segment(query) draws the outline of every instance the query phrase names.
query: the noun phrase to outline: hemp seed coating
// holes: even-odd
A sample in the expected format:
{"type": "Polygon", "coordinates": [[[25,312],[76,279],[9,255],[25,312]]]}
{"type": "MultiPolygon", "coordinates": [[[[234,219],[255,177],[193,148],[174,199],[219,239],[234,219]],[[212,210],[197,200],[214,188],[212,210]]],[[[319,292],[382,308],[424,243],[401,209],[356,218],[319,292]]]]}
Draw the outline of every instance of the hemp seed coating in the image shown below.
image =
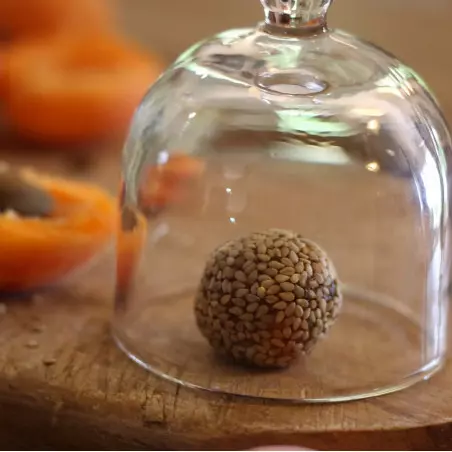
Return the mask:
{"type": "Polygon", "coordinates": [[[324,251],[316,244],[291,231],[275,229],[257,233],[225,243],[214,251],[207,262],[195,300],[195,313],[198,327],[211,346],[222,354],[231,356],[235,361],[262,367],[286,367],[303,354],[309,353],[317,342],[326,334],[338,316],[342,301],[334,268],[324,251]]]}

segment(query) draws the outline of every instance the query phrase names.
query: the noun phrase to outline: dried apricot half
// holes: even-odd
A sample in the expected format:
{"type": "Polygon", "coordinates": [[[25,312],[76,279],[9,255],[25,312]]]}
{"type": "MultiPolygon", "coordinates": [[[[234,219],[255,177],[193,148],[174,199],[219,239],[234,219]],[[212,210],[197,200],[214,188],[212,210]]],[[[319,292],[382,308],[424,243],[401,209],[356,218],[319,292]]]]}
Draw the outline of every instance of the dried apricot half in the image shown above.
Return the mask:
{"type": "Polygon", "coordinates": [[[60,36],[50,43],[46,40],[17,45],[5,56],[5,79],[6,101],[5,111],[13,128],[23,137],[39,144],[50,145],[78,145],[93,141],[117,136],[122,137],[128,126],[133,112],[149,86],[153,83],[163,70],[163,64],[155,57],[149,56],[121,37],[102,34],[92,34],[84,36],[60,36]]]}
{"type": "Polygon", "coordinates": [[[110,240],[116,226],[116,204],[112,197],[95,185],[42,175],[30,170],[21,170],[14,174],[4,171],[0,172],[0,292],[6,293],[27,291],[52,285],[86,263],[103,249],[110,240]],[[7,183],[1,184],[6,177],[7,183]]]}

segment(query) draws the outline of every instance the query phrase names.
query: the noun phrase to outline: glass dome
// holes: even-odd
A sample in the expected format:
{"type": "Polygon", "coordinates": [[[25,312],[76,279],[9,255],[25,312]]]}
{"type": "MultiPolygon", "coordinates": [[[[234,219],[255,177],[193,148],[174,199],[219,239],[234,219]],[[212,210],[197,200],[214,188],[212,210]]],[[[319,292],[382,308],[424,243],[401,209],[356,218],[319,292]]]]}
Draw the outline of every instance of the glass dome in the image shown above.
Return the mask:
{"type": "Polygon", "coordinates": [[[448,155],[452,143],[439,107],[420,77],[388,53],[343,31],[330,30],[325,23],[329,0],[262,0],[266,20],[253,29],[229,30],[197,44],[184,53],[149,91],[136,112],[123,156],[122,225],[117,244],[117,290],[113,329],[116,342],[134,361],[161,376],[186,386],[227,394],[305,402],[345,401],[393,392],[428,377],[441,368],[445,354],[448,272],[448,155]]]}

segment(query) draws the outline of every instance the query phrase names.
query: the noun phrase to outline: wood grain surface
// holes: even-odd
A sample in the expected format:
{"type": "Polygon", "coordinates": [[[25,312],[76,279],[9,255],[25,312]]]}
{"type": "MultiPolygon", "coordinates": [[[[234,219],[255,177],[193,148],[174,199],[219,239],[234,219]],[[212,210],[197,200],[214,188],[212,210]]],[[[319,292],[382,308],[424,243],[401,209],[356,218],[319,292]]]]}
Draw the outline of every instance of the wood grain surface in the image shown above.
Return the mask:
{"type": "MultiPolygon", "coordinates": [[[[98,262],[97,266],[80,275],[77,281],[48,295],[16,300],[2,300],[7,310],[0,318],[0,447],[4,449],[96,449],[103,450],[196,449],[241,449],[271,444],[296,444],[318,449],[361,450],[450,450],[452,446],[452,366],[449,361],[444,370],[431,380],[399,393],[371,400],[338,405],[299,406],[208,395],[173,385],[153,376],[135,365],[115,347],[109,333],[112,305],[113,268],[104,262],[98,262]]],[[[452,119],[452,93],[448,81],[452,73],[451,59],[446,56],[451,34],[447,20],[452,11],[451,2],[437,1],[437,9],[426,7],[427,2],[408,0],[344,0],[336,2],[332,18],[336,24],[360,33],[392,50],[418,69],[432,85],[445,108],[448,117],[452,119]]],[[[217,1],[214,8],[204,10],[205,0],[171,1],[171,11],[164,11],[160,2],[149,0],[123,0],[121,18],[132,34],[171,59],[192,41],[220,29],[248,24],[260,18],[257,0],[239,0],[217,1]]],[[[118,180],[118,155],[99,157],[90,167],[80,166],[80,160],[61,156],[11,152],[10,143],[3,143],[3,158],[18,164],[32,164],[39,168],[95,180],[114,191],[118,180]]]]}

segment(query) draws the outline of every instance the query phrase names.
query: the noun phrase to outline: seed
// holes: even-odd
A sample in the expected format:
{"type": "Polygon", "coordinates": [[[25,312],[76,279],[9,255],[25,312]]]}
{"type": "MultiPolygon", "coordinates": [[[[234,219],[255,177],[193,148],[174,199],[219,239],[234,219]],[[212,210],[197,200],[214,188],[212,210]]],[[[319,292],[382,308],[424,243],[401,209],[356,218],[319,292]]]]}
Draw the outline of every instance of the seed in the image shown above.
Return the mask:
{"type": "Polygon", "coordinates": [[[260,286],[259,288],[258,286],[257,292],[257,296],[259,296],[261,298],[265,297],[266,291],[266,289],[264,287],[260,286]]]}
{"type": "Polygon", "coordinates": [[[243,283],[245,283],[247,281],[247,277],[245,273],[244,272],[239,270],[235,272],[234,277],[239,281],[243,283]]]}
{"type": "Polygon", "coordinates": [[[309,317],[309,319],[311,323],[315,323],[317,318],[315,312],[316,311],[311,311],[311,313],[309,317]]]}
{"type": "Polygon", "coordinates": [[[290,302],[295,300],[295,295],[291,292],[283,292],[279,294],[279,297],[283,300],[287,302],[290,302]]]}
{"type": "Polygon", "coordinates": [[[278,270],[273,268],[268,268],[263,272],[267,275],[273,278],[278,274],[278,270]]]}
{"type": "Polygon", "coordinates": [[[324,269],[324,268],[322,264],[318,262],[314,262],[312,265],[313,269],[316,273],[321,273],[324,269]]]}
{"type": "Polygon", "coordinates": [[[265,288],[266,290],[270,288],[275,285],[275,281],[271,278],[267,280],[261,282],[261,286],[265,288]]]}
{"type": "Polygon", "coordinates": [[[320,308],[317,308],[315,311],[315,315],[317,319],[320,319],[322,316],[322,312],[320,308]]]}
{"type": "Polygon", "coordinates": [[[321,298],[318,303],[319,305],[320,310],[324,313],[326,312],[327,308],[327,304],[325,299],[321,298]]]}
{"type": "Polygon", "coordinates": [[[316,253],[311,251],[309,254],[310,259],[314,261],[319,261],[319,257],[316,253]]]}
{"type": "Polygon", "coordinates": [[[245,251],[243,255],[246,260],[250,261],[254,261],[255,257],[255,254],[253,252],[249,251],[245,251]]]}
{"type": "Polygon", "coordinates": [[[255,318],[260,318],[265,315],[269,312],[269,308],[265,305],[260,305],[255,315],[257,317],[255,318]]]}
{"type": "Polygon", "coordinates": [[[279,299],[277,296],[273,295],[267,295],[265,298],[266,301],[271,304],[276,303],[276,302],[280,300],[279,299]]]}
{"type": "Polygon", "coordinates": [[[317,307],[317,301],[315,300],[311,300],[310,305],[311,309],[316,309],[317,307]]]}
{"type": "Polygon", "coordinates": [[[279,248],[283,246],[284,245],[284,241],[280,240],[278,240],[274,242],[274,246],[275,248],[279,248]]]}
{"type": "Polygon", "coordinates": [[[258,254],[263,255],[265,255],[267,250],[267,246],[266,248],[265,244],[262,243],[257,246],[257,250],[258,254]]]}
{"type": "Polygon", "coordinates": [[[223,292],[226,293],[230,293],[231,291],[232,290],[230,281],[226,280],[223,280],[221,287],[223,292]]]}
{"type": "Polygon", "coordinates": [[[223,276],[226,278],[232,278],[234,274],[234,270],[230,267],[225,267],[223,270],[223,276]]]}
{"type": "Polygon", "coordinates": [[[274,279],[275,279],[276,282],[281,283],[288,281],[290,278],[289,276],[285,275],[277,274],[279,275],[276,275],[274,279]]]}
{"type": "Polygon", "coordinates": [[[281,274],[291,276],[295,273],[295,269],[292,267],[286,267],[281,270],[280,271],[281,274]]]}
{"type": "Polygon", "coordinates": [[[283,301],[281,301],[272,306],[274,309],[279,310],[285,310],[287,307],[287,303],[283,301]]]}
{"type": "Polygon", "coordinates": [[[289,257],[291,261],[294,265],[298,263],[299,261],[299,259],[296,253],[292,250],[291,252],[290,250],[289,257]]]}
{"type": "Polygon", "coordinates": [[[223,321],[225,321],[229,319],[229,315],[230,314],[222,313],[218,315],[218,318],[223,321]]]}
{"type": "Polygon", "coordinates": [[[299,329],[301,325],[302,321],[301,318],[295,318],[292,325],[292,330],[294,330],[294,331],[299,329]]]}
{"type": "Polygon", "coordinates": [[[256,283],[252,283],[254,284],[252,285],[250,290],[251,294],[255,295],[257,294],[257,290],[259,286],[258,282],[254,282],[256,283]]]}
{"type": "Polygon", "coordinates": [[[282,257],[286,257],[289,256],[290,252],[290,250],[287,246],[283,246],[282,248],[281,246],[281,253],[282,257]]]}
{"type": "Polygon", "coordinates": [[[316,325],[316,326],[320,328],[321,329],[322,329],[324,325],[323,320],[319,318],[318,320],[317,318],[316,325]]]}
{"type": "Polygon", "coordinates": [[[274,295],[280,292],[281,291],[281,287],[279,285],[275,284],[268,288],[267,293],[267,294],[272,295],[274,295]]]}
{"type": "Polygon", "coordinates": [[[268,265],[271,268],[277,269],[278,270],[283,269],[285,265],[277,261],[272,260],[268,265]]]}
{"type": "Polygon", "coordinates": [[[254,283],[257,279],[258,275],[258,271],[254,269],[251,273],[248,274],[248,276],[247,280],[248,284],[250,284],[254,283]]]}
{"type": "Polygon", "coordinates": [[[216,281],[213,287],[213,290],[216,292],[220,291],[222,286],[220,281],[216,281]]]}
{"type": "Polygon", "coordinates": [[[280,323],[284,320],[285,316],[284,311],[279,311],[276,316],[275,319],[275,323],[280,323]]]}
{"type": "Polygon", "coordinates": [[[289,327],[285,327],[287,328],[284,328],[283,332],[283,336],[288,339],[289,338],[291,337],[292,333],[292,329],[289,327]]]}
{"type": "Polygon", "coordinates": [[[235,258],[231,256],[229,256],[226,260],[226,264],[229,266],[233,266],[235,262],[235,258]]]}
{"type": "Polygon", "coordinates": [[[295,332],[291,335],[291,338],[292,340],[296,340],[301,338],[303,334],[303,332],[304,331],[300,330],[295,332]]]}
{"type": "Polygon", "coordinates": [[[290,303],[285,312],[285,314],[287,317],[291,317],[294,313],[297,306],[296,303],[290,303]]]}
{"type": "Polygon", "coordinates": [[[304,311],[303,315],[303,319],[307,319],[309,318],[311,313],[311,309],[310,308],[306,308],[304,311]]]}
{"type": "Polygon", "coordinates": [[[248,289],[244,288],[242,288],[237,290],[236,289],[235,296],[241,298],[248,294],[248,289]]]}
{"type": "Polygon", "coordinates": [[[297,285],[294,289],[294,292],[297,298],[304,298],[305,294],[305,290],[301,287],[297,285]]]}
{"type": "Polygon", "coordinates": [[[305,271],[306,271],[309,278],[311,278],[313,275],[313,270],[311,265],[310,264],[306,264],[305,267],[305,271]]]}
{"type": "Polygon", "coordinates": [[[249,322],[245,322],[244,324],[246,329],[250,332],[256,331],[254,330],[256,329],[254,325],[254,324],[249,322]]]}
{"type": "Polygon", "coordinates": [[[303,330],[307,330],[309,329],[309,325],[307,321],[308,320],[303,320],[301,323],[301,327],[303,330]]]}
{"type": "Polygon", "coordinates": [[[265,262],[261,262],[257,264],[257,268],[259,271],[263,271],[267,268],[267,264],[265,262]]]}
{"type": "Polygon", "coordinates": [[[295,287],[294,284],[293,284],[289,282],[283,282],[282,284],[281,282],[281,287],[285,292],[289,292],[293,291],[295,287]]]}
{"type": "Polygon", "coordinates": [[[290,326],[293,324],[294,318],[295,317],[287,317],[289,318],[286,317],[285,321],[284,319],[284,325],[285,327],[290,326]]]}
{"type": "Polygon", "coordinates": [[[293,263],[292,260],[286,257],[285,257],[281,259],[281,263],[284,264],[283,267],[285,266],[288,267],[293,267],[293,263]]]}
{"type": "Polygon", "coordinates": [[[271,344],[275,346],[280,348],[284,348],[285,344],[284,343],[281,339],[274,338],[270,340],[271,344]]]}
{"type": "Polygon", "coordinates": [[[265,274],[263,275],[259,275],[258,277],[258,281],[260,282],[268,280],[272,280],[273,279],[269,276],[265,274]]]}
{"type": "Polygon", "coordinates": [[[243,289],[247,286],[245,284],[239,281],[233,281],[231,285],[232,289],[235,290],[239,289],[243,289]]]}
{"type": "Polygon", "coordinates": [[[257,268],[256,264],[254,262],[250,261],[246,261],[242,268],[246,275],[248,275],[257,268]]]}
{"type": "Polygon", "coordinates": [[[324,284],[324,278],[321,274],[317,273],[315,274],[315,278],[319,285],[320,284],[324,284]]]}
{"type": "Polygon", "coordinates": [[[300,286],[305,287],[308,279],[308,275],[306,271],[303,271],[300,276],[300,286]]]}
{"type": "Polygon", "coordinates": [[[319,287],[319,285],[317,281],[313,279],[314,280],[310,280],[308,284],[311,289],[315,289],[319,287]]]}
{"type": "Polygon", "coordinates": [[[226,294],[221,297],[220,302],[222,305],[226,305],[230,300],[231,299],[231,295],[230,294],[226,294]]]}
{"type": "Polygon", "coordinates": [[[248,302],[250,303],[254,303],[259,301],[261,299],[255,295],[251,294],[247,294],[245,297],[248,302]]]}
{"type": "Polygon", "coordinates": [[[243,314],[243,310],[239,307],[237,306],[230,308],[228,312],[234,315],[239,316],[243,314]]]}
{"type": "Polygon", "coordinates": [[[301,274],[305,269],[304,266],[303,262],[299,262],[295,267],[296,271],[301,274]]]}
{"type": "Polygon", "coordinates": [[[258,254],[257,257],[260,261],[265,262],[269,262],[271,258],[266,254],[258,254]]]}
{"type": "Polygon", "coordinates": [[[246,301],[241,298],[232,298],[232,302],[235,306],[244,307],[246,306],[246,301]]]}
{"type": "Polygon", "coordinates": [[[253,314],[250,313],[246,313],[240,316],[241,321],[242,320],[248,322],[253,320],[254,318],[253,314]]]}
{"type": "Polygon", "coordinates": [[[300,275],[299,274],[295,274],[290,277],[290,281],[294,284],[297,284],[298,283],[300,279],[300,275]]]}

